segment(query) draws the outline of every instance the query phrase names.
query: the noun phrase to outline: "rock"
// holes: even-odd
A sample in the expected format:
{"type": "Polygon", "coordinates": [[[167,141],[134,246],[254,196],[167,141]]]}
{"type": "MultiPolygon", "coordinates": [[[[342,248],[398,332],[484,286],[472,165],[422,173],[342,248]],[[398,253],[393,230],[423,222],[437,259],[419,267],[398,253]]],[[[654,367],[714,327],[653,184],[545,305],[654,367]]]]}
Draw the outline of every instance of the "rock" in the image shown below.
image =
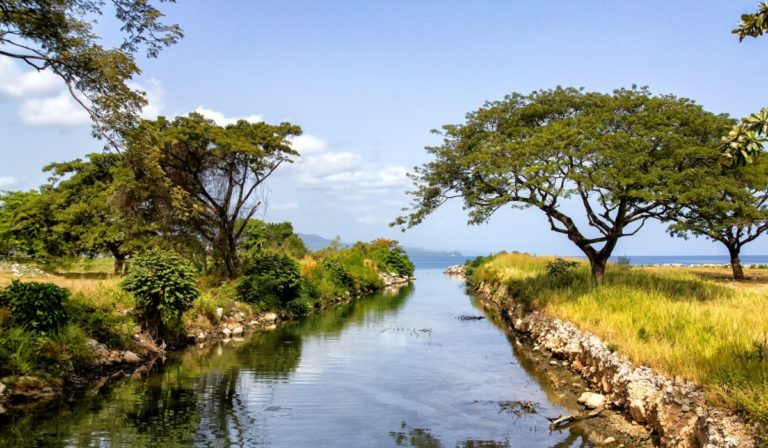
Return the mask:
{"type": "Polygon", "coordinates": [[[7,388],[1,381],[0,383],[0,395],[1,397],[7,388]]]}
{"type": "Polygon", "coordinates": [[[204,333],[201,331],[200,331],[197,336],[197,340],[200,341],[205,339],[206,337],[205,333],[204,333]]]}
{"type": "Polygon", "coordinates": [[[274,322],[276,321],[278,317],[275,313],[271,312],[267,312],[260,315],[259,320],[263,322],[274,322]]]}
{"type": "Polygon", "coordinates": [[[123,359],[125,362],[132,363],[137,363],[141,362],[141,358],[136,354],[130,351],[126,351],[123,355],[123,359]]]}
{"type": "Polygon", "coordinates": [[[578,398],[577,402],[584,405],[587,409],[595,409],[604,406],[605,402],[605,395],[589,392],[585,392],[578,398]]]}
{"type": "Polygon", "coordinates": [[[2,404],[0,404],[0,415],[4,414],[6,411],[2,404]]]}
{"type": "Polygon", "coordinates": [[[222,328],[222,334],[223,334],[225,338],[229,338],[233,331],[228,328],[224,328],[223,330],[222,328]]]}
{"type": "Polygon", "coordinates": [[[647,416],[643,400],[635,399],[630,402],[629,407],[629,412],[634,421],[642,424],[646,422],[647,416]]]}
{"type": "Polygon", "coordinates": [[[233,337],[237,337],[242,335],[244,331],[243,327],[239,326],[235,328],[234,328],[231,333],[233,337]]]}
{"type": "Polygon", "coordinates": [[[219,320],[220,319],[222,318],[224,309],[220,307],[219,307],[217,308],[216,309],[216,314],[219,320]]]}
{"type": "Polygon", "coordinates": [[[616,439],[612,437],[608,437],[601,442],[601,445],[608,445],[612,444],[616,442],[616,439]]]}

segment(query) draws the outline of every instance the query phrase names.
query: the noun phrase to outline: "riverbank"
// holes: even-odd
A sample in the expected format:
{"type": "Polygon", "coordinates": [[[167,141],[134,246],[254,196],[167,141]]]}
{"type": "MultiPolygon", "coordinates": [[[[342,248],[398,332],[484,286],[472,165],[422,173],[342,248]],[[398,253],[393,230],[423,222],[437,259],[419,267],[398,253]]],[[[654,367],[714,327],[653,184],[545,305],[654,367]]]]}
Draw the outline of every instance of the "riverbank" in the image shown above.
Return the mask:
{"type": "Polygon", "coordinates": [[[589,286],[588,268],[580,266],[563,276],[551,276],[545,266],[551,260],[516,254],[498,256],[471,271],[471,280],[485,300],[502,309],[512,329],[528,338],[533,346],[554,356],[588,379],[605,396],[610,406],[628,413],[633,420],[650,428],[660,444],[667,446],[694,446],[706,442],[716,446],[750,446],[736,420],[731,415],[737,412],[752,421],[755,427],[762,425],[765,408],[760,405],[764,396],[760,366],[765,362],[754,342],[764,328],[764,283],[759,275],[747,282],[735,284],[717,280],[719,274],[705,270],[698,273],[668,269],[612,267],[607,276],[605,285],[595,290],[589,286]]]}
{"type": "Polygon", "coordinates": [[[234,284],[203,288],[203,293],[182,317],[186,339],[173,347],[166,347],[162,341],[156,341],[138,326],[132,317],[133,300],[118,288],[119,279],[85,275],[69,276],[57,275],[24,265],[11,264],[9,269],[0,269],[0,288],[21,276],[25,282],[41,282],[54,284],[71,291],[72,295],[65,308],[68,315],[72,316],[71,322],[57,333],[48,335],[9,326],[10,315],[0,306],[0,354],[11,362],[4,362],[5,375],[0,378],[0,420],[40,407],[53,406],[86,394],[93,395],[120,377],[143,378],[156,369],[172,351],[181,351],[190,343],[201,347],[221,341],[241,340],[251,332],[275,330],[278,325],[343,304],[386,289],[396,289],[410,283],[414,278],[385,272],[379,273],[382,288],[372,291],[348,292],[324,300],[301,315],[286,313],[282,310],[264,310],[236,299],[234,284]]]}

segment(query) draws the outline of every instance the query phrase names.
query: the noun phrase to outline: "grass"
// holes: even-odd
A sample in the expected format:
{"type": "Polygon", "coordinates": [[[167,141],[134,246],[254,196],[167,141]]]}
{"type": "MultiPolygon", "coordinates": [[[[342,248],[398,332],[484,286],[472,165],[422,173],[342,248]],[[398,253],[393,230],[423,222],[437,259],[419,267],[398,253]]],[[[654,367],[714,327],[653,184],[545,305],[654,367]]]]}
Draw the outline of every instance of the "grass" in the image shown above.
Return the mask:
{"type": "Polygon", "coordinates": [[[515,296],[529,307],[542,310],[550,315],[572,322],[581,328],[598,336],[636,363],[648,365],[670,376],[680,376],[698,381],[705,387],[709,401],[744,413],[764,424],[768,424],[768,272],[747,269],[748,280],[743,282],[729,281],[726,268],[653,268],[609,266],[603,286],[596,288],[591,287],[588,264],[582,262],[565,276],[554,278],[548,273],[547,264],[552,258],[536,257],[520,254],[502,254],[485,263],[476,271],[475,280],[505,283],[515,296]]]}

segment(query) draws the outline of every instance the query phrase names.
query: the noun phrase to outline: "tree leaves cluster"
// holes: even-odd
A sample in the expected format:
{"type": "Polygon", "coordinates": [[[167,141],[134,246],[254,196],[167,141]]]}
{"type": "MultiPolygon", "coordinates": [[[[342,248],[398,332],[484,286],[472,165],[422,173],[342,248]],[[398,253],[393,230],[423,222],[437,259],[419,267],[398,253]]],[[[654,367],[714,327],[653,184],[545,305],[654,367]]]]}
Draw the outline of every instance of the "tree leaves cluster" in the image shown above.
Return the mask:
{"type": "Polygon", "coordinates": [[[131,88],[127,83],[141,72],[135,61],[135,54],[143,48],[147,57],[156,57],[162,48],[176,43],[183,35],[179,25],[168,25],[161,22],[163,15],[150,0],[112,0],[108,2],[96,0],[0,0],[0,55],[21,61],[38,71],[49,71],[62,79],[74,99],[87,111],[94,123],[94,135],[107,138],[113,146],[118,146],[121,132],[135,126],[140,110],[148,103],[144,94],[131,88]],[[93,31],[93,25],[106,11],[111,11],[121,26],[123,41],[117,48],[106,48],[101,45],[101,40],[93,31]]]}

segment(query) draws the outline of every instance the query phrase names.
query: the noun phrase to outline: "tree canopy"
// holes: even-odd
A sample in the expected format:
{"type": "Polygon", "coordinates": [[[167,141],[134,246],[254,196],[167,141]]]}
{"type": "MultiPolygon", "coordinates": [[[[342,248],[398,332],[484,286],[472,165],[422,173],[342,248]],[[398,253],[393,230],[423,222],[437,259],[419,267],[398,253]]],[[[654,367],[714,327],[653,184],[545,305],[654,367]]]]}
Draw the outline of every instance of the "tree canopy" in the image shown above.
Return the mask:
{"type": "Polygon", "coordinates": [[[690,234],[701,236],[723,244],[728,250],[734,279],[743,279],[744,275],[740,259],[740,253],[743,246],[755,240],[768,230],[768,160],[760,157],[752,163],[739,168],[729,167],[719,168],[717,164],[712,164],[712,172],[704,177],[705,183],[695,178],[687,188],[682,189],[677,203],[673,205],[669,219],[672,220],[669,230],[670,234],[685,238],[690,234]]]}
{"type": "Polygon", "coordinates": [[[451,198],[462,198],[471,225],[486,222],[501,207],[536,208],[546,216],[553,231],[566,235],[590,260],[594,282],[601,282],[608,259],[620,238],[637,233],[648,219],[662,216],[676,197],[681,179],[689,179],[696,166],[712,162],[701,158],[701,154],[717,150],[722,129],[732,124],[733,120],[707,112],[690,100],[669,95],[655,97],[645,88],[619,89],[610,94],[584,92],[577,88],[559,88],[526,94],[514,93],[468,114],[465,124],[443,126],[443,145],[425,148],[435,159],[416,169],[409,214],[400,217],[393,223],[407,228],[418,224],[451,198]],[[570,216],[562,205],[569,199],[580,206],[581,216],[570,216]]]}
{"type": "Polygon", "coordinates": [[[112,0],[108,3],[101,0],[0,0],[0,55],[19,60],[38,71],[48,70],[63,80],[73,98],[87,111],[94,122],[94,134],[108,139],[114,145],[121,131],[135,124],[139,113],[147,101],[143,93],[130,88],[126,83],[141,72],[135,61],[134,54],[144,47],[147,57],[156,57],[163,47],[176,43],[183,36],[179,25],[167,25],[161,22],[163,15],[150,0],[112,0]],[[106,11],[111,11],[121,24],[122,42],[117,48],[104,48],[93,31],[93,25],[106,11]]]}
{"type": "Polygon", "coordinates": [[[301,134],[301,127],[288,123],[273,125],[262,122],[250,123],[244,120],[223,127],[197,113],[192,113],[185,117],[176,117],[172,122],[162,117],[153,121],[144,121],[134,130],[127,134],[126,163],[130,173],[122,181],[119,203],[127,216],[146,222],[156,222],[168,238],[189,238],[204,242],[211,248],[214,259],[219,262],[226,275],[235,278],[239,269],[238,242],[247,226],[262,205],[264,183],[283,163],[291,163],[298,154],[291,146],[288,139],[301,134]]]}

